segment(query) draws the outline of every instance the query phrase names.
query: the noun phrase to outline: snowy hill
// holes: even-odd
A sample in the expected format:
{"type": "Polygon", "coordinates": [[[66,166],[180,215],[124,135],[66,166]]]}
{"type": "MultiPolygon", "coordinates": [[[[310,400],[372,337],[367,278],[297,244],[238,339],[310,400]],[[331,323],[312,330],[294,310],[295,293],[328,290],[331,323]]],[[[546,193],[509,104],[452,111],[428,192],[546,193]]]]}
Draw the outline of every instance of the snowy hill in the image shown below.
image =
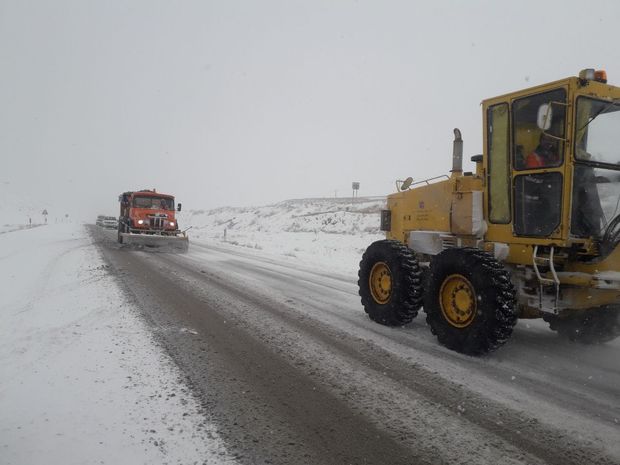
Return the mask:
{"type": "Polygon", "coordinates": [[[316,266],[327,266],[347,274],[356,272],[362,253],[371,242],[385,237],[379,229],[380,211],[385,206],[385,197],[350,199],[325,198],[288,200],[276,204],[257,207],[228,207],[211,210],[191,210],[183,213],[180,219],[182,228],[192,227],[190,241],[226,244],[230,246],[244,247],[294,258],[316,266]]]}

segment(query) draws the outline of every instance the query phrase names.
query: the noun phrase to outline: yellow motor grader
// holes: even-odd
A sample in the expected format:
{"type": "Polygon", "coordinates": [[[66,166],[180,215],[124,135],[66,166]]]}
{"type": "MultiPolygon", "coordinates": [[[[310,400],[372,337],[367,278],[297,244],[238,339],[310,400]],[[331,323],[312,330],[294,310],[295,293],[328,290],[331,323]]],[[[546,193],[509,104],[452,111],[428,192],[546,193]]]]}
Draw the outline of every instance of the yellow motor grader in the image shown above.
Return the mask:
{"type": "Polygon", "coordinates": [[[411,178],[396,182],[396,193],[388,196],[386,209],[381,213],[381,227],[387,238],[369,245],[360,263],[358,288],[365,311],[374,322],[395,327],[409,323],[423,306],[428,324],[443,346],[472,356],[495,350],[509,339],[518,318],[543,318],[562,336],[574,341],[593,343],[607,342],[620,334],[620,146],[616,140],[620,130],[620,88],[607,84],[606,72],[587,69],[572,77],[482,101],[484,154],[472,156],[476,172],[462,172],[463,143],[459,129],[455,131],[452,174],[413,183],[411,178]]]}

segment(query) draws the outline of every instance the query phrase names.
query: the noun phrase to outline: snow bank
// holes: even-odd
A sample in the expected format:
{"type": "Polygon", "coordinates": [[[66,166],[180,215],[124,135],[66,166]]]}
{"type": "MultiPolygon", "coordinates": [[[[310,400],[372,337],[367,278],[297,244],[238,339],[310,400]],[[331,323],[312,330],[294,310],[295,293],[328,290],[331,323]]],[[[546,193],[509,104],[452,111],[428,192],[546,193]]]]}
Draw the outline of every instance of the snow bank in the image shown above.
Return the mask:
{"type": "Polygon", "coordinates": [[[180,218],[182,228],[192,226],[190,233],[190,242],[223,244],[260,250],[270,254],[293,257],[315,266],[329,265],[332,270],[348,274],[356,273],[361,256],[369,244],[385,237],[379,229],[380,211],[385,205],[385,198],[360,198],[353,201],[349,199],[308,199],[290,200],[267,206],[238,208],[227,207],[207,211],[201,210],[189,210],[180,218]]]}
{"type": "Polygon", "coordinates": [[[62,224],[0,234],[0,281],[2,285],[2,300],[0,304],[0,413],[0,464],[29,464],[40,463],[63,464],[105,463],[122,464],[182,463],[232,463],[212,426],[205,424],[197,403],[181,380],[179,371],[152,339],[147,328],[123,297],[82,227],[77,225],[62,224]]]}

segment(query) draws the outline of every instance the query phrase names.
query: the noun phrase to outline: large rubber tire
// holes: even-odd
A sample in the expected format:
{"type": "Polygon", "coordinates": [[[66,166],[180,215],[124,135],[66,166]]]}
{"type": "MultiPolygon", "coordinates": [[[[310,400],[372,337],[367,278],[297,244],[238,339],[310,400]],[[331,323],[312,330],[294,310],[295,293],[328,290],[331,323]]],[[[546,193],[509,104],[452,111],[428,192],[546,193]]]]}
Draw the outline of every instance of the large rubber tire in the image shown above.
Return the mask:
{"type": "Polygon", "coordinates": [[[478,249],[468,248],[455,248],[446,250],[432,258],[425,296],[424,308],[427,322],[441,344],[452,350],[470,355],[481,355],[497,349],[509,339],[517,320],[517,314],[515,308],[515,289],[511,282],[509,272],[491,255],[478,249]]]}
{"type": "Polygon", "coordinates": [[[392,240],[381,240],[371,244],[364,253],[361,261],[358,276],[359,293],[363,307],[370,318],[377,323],[389,326],[402,326],[412,321],[417,315],[422,303],[422,295],[421,272],[419,265],[412,251],[400,242],[392,240]]]}
{"type": "Polygon", "coordinates": [[[616,306],[606,306],[598,308],[591,309],[566,317],[562,318],[551,315],[543,318],[549,323],[551,329],[557,331],[559,335],[573,342],[577,342],[587,344],[601,344],[612,340],[620,336],[620,307],[616,306]]]}
{"type": "Polygon", "coordinates": [[[121,234],[123,232],[124,232],[123,224],[119,221],[118,227],[118,231],[117,238],[119,244],[123,244],[123,238],[121,234]]]}

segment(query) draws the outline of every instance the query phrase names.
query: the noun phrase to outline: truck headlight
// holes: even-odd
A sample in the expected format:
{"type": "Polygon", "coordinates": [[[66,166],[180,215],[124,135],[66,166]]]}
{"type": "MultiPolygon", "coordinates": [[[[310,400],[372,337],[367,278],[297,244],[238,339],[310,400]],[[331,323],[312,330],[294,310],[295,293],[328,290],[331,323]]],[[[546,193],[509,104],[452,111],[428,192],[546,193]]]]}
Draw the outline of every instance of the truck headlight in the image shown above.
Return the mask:
{"type": "Polygon", "coordinates": [[[138,219],[138,224],[140,225],[144,224],[144,220],[140,219],[139,221],[138,219]]]}
{"type": "Polygon", "coordinates": [[[173,227],[175,226],[175,222],[169,222],[169,224],[172,228],[173,227]]]}

